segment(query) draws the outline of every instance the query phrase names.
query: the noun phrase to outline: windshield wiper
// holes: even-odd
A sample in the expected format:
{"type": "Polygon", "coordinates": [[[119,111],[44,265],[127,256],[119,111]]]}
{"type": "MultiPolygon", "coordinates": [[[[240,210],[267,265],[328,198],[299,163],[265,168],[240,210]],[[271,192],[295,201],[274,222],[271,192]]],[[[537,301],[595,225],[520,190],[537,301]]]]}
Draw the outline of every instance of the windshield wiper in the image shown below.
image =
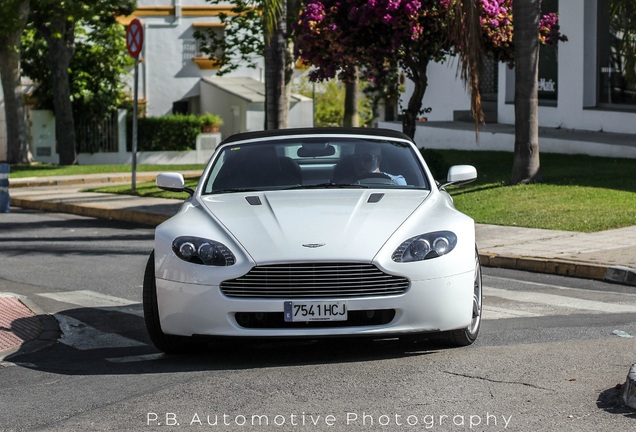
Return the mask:
{"type": "Polygon", "coordinates": [[[226,189],[214,190],[208,194],[229,193],[252,192],[262,191],[263,190],[251,188],[228,188],[226,189]]]}

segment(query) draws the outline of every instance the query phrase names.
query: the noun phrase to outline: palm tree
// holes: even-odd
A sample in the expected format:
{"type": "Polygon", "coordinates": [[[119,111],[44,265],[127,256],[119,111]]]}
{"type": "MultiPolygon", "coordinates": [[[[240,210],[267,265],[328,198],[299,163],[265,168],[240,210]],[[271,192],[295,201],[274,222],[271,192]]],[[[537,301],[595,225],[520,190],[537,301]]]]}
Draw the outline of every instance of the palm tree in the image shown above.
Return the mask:
{"type": "Polygon", "coordinates": [[[278,129],[286,127],[288,115],[288,103],[285,77],[286,39],[286,5],[284,0],[263,0],[263,26],[265,47],[264,48],[265,74],[265,129],[278,129]]]}
{"type": "Polygon", "coordinates": [[[289,85],[293,71],[293,42],[289,37],[290,19],[297,17],[301,4],[300,0],[263,0],[263,26],[265,47],[264,51],[265,71],[265,89],[266,98],[265,117],[265,129],[275,129],[286,128],[288,124],[289,107],[291,90],[289,85]]]}

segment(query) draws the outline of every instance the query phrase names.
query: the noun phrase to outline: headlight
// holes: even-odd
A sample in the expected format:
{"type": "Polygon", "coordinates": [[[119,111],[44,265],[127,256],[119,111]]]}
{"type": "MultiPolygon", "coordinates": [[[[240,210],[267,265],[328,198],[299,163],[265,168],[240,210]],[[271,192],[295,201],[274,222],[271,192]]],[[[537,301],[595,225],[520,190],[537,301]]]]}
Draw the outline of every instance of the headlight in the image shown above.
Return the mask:
{"type": "Polygon", "coordinates": [[[398,262],[409,262],[425,260],[435,258],[447,254],[453,250],[457,243],[457,238],[455,234],[449,231],[441,231],[421,235],[413,237],[402,243],[395,251],[392,256],[393,261],[398,262]]]}
{"type": "Polygon", "coordinates": [[[235,257],[229,249],[221,243],[211,240],[195,237],[179,237],[172,242],[172,250],[178,257],[185,261],[197,264],[220,266],[229,266],[235,264],[235,257]]]}

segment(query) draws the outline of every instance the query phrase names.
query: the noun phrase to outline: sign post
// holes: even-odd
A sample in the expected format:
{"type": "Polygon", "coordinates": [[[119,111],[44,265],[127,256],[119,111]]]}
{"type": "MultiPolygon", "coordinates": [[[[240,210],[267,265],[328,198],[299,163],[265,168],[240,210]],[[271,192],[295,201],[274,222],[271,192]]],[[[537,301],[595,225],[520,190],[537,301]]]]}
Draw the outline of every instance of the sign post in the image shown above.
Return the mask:
{"type": "Polygon", "coordinates": [[[138,102],[138,75],[139,55],[142,49],[144,36],[142,23],[136,18],[131,21],[126,30],[126,42],[128,53],[135,59],[134,68],[133,108],[132,131],[132,183],[131,187],[134,194],[136,190],[136,167],[137,145],[138,102]]]}

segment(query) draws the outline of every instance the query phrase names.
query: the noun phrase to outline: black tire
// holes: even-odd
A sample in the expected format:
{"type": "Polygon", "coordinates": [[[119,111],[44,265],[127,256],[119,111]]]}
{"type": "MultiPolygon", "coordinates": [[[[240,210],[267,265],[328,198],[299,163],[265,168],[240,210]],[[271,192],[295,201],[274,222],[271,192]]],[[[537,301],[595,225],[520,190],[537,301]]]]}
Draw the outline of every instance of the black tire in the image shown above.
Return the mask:
{"type": "Polygon", "coordinates": [[[473,311],[471,323],[467,328],[444,332],[440,337],[441,341],[447,346],[458,347],[471,345],[476,339],[479,333],[481,323],[483,304],[483,291],[481,269],[479,259],[479,255],[476,248],[474,285],[473,300],[473,311]]]}
{"type": "Polygon", "coordinates": [[[154,250],[150,255],[145,270],[143,284],[143,307],[145,323],[150,339],[157,349],[168,354],[178,354],[195,352],[198,348],[194,345],[189,337],[170,335],[163,333],[160,322],[157,303],[156,288],[154,254],[154,250]]]}

